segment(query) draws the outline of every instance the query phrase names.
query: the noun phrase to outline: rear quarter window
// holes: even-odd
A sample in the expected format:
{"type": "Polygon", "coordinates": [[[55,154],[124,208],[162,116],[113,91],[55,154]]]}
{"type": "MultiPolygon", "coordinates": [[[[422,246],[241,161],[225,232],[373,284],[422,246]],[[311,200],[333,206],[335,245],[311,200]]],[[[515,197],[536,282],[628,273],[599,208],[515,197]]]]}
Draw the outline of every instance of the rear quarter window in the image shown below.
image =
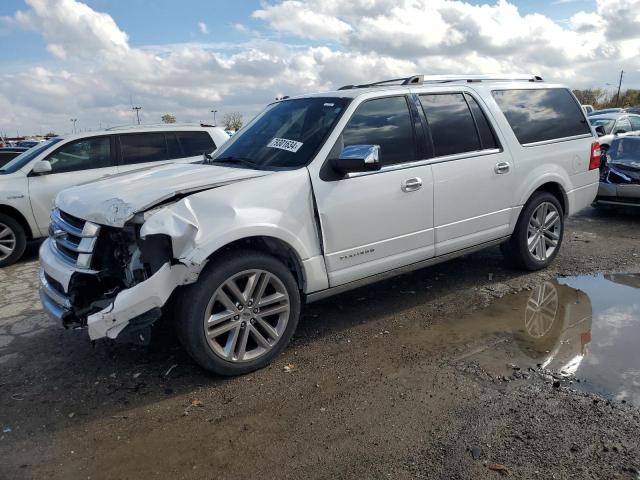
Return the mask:
{"type": "Polygon", "coordinates": [[[522,144],[528,144],[537,142],[555,140],[581,135],[590,135],[591,131],[584,116],[582,109],[568,90],[563,88],[550,88],[546,89],[527,89],[497,90],[492,92],[494,98],[504,114],[518,140],[522,144]]]}
{"type": "Polygon", "coordinates": [[[216,146],[210,135],[206,132],[202,131],[194,131],[192,132],[177,132],[176,134],[184,155],[185,157],[200,156],[204,153],[210,153],[216,149],[216,146]]]}

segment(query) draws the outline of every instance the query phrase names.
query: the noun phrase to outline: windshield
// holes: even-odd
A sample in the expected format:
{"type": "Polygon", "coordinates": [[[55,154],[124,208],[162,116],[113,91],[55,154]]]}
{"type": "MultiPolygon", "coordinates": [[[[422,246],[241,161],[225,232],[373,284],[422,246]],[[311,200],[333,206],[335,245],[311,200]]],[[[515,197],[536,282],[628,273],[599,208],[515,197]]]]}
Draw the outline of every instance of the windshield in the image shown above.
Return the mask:
{"type": "Polygon", "coordinates": [[[627,138],[618,139],[613,141],[607,153],[608,153],[609,161],[615,164],[629,165],[635,168],[640,168],[640,137],[625,137],[627,138]]]}
{"type": "Polygon", "coordinates": [[[62,138],[56,137],[40,144],[24,152],[16,157],[0,169],[0,174],[4,174],[13,173],[24,166],[42,152],[51,146],[63,140],[62,138]]]}
{"type": "Polygon", "coordinates": [[[604,127],[605,133],[606,134],[612,133],[611,132],[611,131],[615,123],[615,119],[607,118],[589,118],[589,121],[593,127],[602,126],[604,127]]]}
{"type": "Polygon", "coordinates": [[[318,97],[288,100],[272,104],[260,116],[234,136],[228,145],[224,146],[215,153],[210,163],[215,164],[220,163],[237,164],[242,167],[261,169],[286,169],[306,166],[312,159],[344,111],[350,100],[345,98],[322,98],[318,97]]]}

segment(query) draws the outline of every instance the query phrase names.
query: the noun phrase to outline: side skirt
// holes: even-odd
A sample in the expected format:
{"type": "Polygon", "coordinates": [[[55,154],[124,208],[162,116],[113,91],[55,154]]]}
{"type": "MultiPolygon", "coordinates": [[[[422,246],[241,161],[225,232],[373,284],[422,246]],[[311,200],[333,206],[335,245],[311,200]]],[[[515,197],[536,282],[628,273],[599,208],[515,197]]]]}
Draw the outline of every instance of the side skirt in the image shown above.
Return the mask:
{"type": "Polygon", "coordinates": [[[463,249],[400,267],[363,278],[355,281],[333,287],[306,295],[306,303],[310,303],[338,294],[370,284],[374,283],[403,274],[438,264],[461,256],[479,251],[503,243],[511,237],[509,235],[501,238],[463,249]]]}

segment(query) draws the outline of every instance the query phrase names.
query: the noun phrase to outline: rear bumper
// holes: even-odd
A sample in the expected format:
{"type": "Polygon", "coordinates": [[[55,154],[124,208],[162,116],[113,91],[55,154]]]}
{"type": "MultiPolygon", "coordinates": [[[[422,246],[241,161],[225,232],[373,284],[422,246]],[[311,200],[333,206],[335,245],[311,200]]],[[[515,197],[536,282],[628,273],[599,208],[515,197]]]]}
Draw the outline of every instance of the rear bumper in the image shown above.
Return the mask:
{"type": "Polygon", "coordinates": [[[567,192],[567,197],[569,208],[567,214],[572,215],[591,205],[596,197],[598,192],[599,182],[594,182],[567,192]]]}

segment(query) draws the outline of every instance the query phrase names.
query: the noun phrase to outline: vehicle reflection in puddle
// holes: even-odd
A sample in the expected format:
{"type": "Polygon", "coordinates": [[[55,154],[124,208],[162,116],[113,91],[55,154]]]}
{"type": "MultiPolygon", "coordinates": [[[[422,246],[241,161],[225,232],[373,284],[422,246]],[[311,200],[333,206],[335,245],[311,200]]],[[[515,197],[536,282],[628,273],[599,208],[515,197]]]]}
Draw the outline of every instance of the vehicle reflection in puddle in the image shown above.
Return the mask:
{"type": "Polygon", "coordinates": [[[541,368],[569,378],[575,377],[574,387],[640,405],[640,274],[612,274],[593,276],[567,277],[545,282],[532,290],[504,297],[479,313],[474,324],[486,333],[488,323],[497,328],[497,334],[510,331],[511,340],[492,342],[500,348],[479,348],[462,355],[457,359],[473,363],[493,375],[509,375],[513,378],[526,377],[530,368],[541,368]]]}

